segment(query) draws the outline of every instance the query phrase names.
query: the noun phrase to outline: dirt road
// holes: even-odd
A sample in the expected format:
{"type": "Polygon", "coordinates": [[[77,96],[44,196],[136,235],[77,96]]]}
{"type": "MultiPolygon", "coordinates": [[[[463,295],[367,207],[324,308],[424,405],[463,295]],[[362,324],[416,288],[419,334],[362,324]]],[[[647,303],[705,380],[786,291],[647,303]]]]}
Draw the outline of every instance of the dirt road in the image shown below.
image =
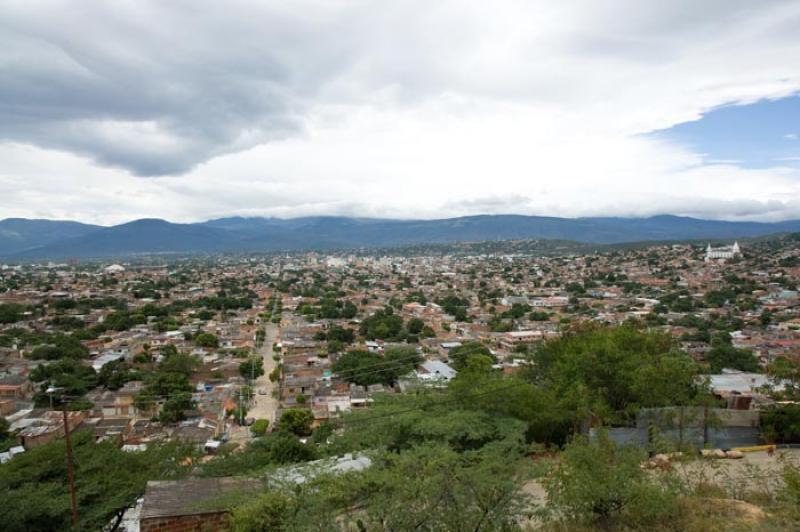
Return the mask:
{"type": "Polygon", "coordinates": [[[263,358],[264,375],[256,379],[253,387],[256,393],[254,397],[254,402],[247,415],[256,419],[267,419],[270,423],[270,427],[274,426],[275,418],[278,407],[278,400],[273,398],[272,391],[277,388],[277,383],[272,383],[269,379],[269,375],[278,364],[273,358],[273,344],[278,341],[280,334],[280,328],[275,324],[270,323],[265,326],[266,336],[264,343],[258,352],[263,358]]]}

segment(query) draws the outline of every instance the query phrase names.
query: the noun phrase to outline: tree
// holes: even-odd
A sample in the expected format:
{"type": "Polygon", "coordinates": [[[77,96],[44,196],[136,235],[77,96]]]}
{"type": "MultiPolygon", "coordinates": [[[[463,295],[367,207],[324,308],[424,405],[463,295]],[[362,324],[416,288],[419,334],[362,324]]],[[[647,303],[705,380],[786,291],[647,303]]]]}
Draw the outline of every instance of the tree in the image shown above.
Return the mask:
{"type": "Polygon", "coordinates": [[[345,328],[337,326],[333,326],[327,331],[326,338],[329,342],[333,341],[337,341],[346,344],[352,343],[355,339],[355,334],[353,330],[348,328],[345,328]]]}
{"type": "Polygon", "coordinates": [[[265,374],[265,371],[263,365],[263,359],[258,356],[254,356],[239,365],[239,371],[242,376],[248,379],[255,379],[265,374]]]}
{"type": "Polygon", "coordinates": [[[456,321],[468,321],[469,318],[467,312],[470,303],[465,299],[460,298],[454,295],[451,295],[437,301],[437,304],[439,304],[447,314],[452,315],[456,321]]]}
{"type": "Polygon", "coordinates": [[[244,532],[275,530],[325,530],[342,532],[353,530],[467,530],[481,532],[518,529],[529,500],[521,488],[527,477],[529,468],[517,458],[510,459],[499,450],[487,449],[466,459],[442,446],[431,444],[400,454],[384,453],[377,457],[368,469],[336,475],[318,475],[289,490],[274,489],[262,492],[256,497],[244,496],[232,512],[234,530],[244,532]]]}
{"type": "MultiPolygon", "coordinates": [[[[61,389],[61,395],[66,395],[74,397],[82,396],[88,391],[96,386],[97,380],[96,374],[93,368],[82,364],[71,358],[65,358],[49,364],[37,366],[30,374],[30,380],[40,384],[40,391],[34,397],[36,405],[41,407],[48,406],[53,399],[44,392],[50,385],[61,389]]],[[[60,404],[56,397],[54,404],[60,404]]]]}
{"type": "Polygon", "coordinates": [[[663,527],[666,519],[677,514],[677,494],[671,484],[659,482],[640,467],[646,456],[644,451],[634,446],[616,446],[601,432],[597,442],[590,443],[581,437],[568,445],[549,474],[542,482],[548,494],[547,507],[550,518],[565,522],[568,530],[570,523],[596,523],[607,526],[617,523],[621,523],[620,529],[627,529],[626,524],[635,524],[634,529],[648,529],[647,524],[657,524],[663,527]]]}
{"type": "Polygon", "coordinates": [[[55,334],[50,337],[47,344],[38,346],[31,352],[31,358],[35,359],[56,360],[66,358],[79,359],[88,357],[89,353],[88,349],[82,345],[79,339],[75,337],[62,334],[55,334]]]}
{"type": "Polygon", "coordinates": [[[342,352],[345,348],[345,344],[340,341],[336,340],[328,341],[326,350],[328,354],[333,354],[342,352]]]}
{"type": "Polygon", "coordinates": [[[585,327],[574,330],[557,339],[547,341],[535,351],[527,376],[540,386],[550,389],[565,411],[572,412],[575,430],[590,417],[602,423],[628,422],[644,404],[651,407],[674,405],[676,400],[701,393],[693,376],[696,369],[689,356],[677,348],[672,338],[660,332],[641,331],[638,324],[632,323],[617,327],[585,327]],[[671,375],[670,379],[662,378],[665,370],[671,375]]]}
{"type": "Polygon", "coordinates": [[[455,369],[459,370],[465,367],[469,358],[479,356],[488,357],[493,363],[495,359],[488,348],[479,342],[474,341],[472,342],[467,342],[460,346],[451,349],[448,355],[448,359],[450,363],[455,369]]]}
{"type": "Polygon", "coordinates": [[[117,390],[121,388],[128,382],[134,380],[138,380],[142,378],[141,372],[135,370],[131,370],[130,365],[123,360],[119,360],[105,364],[100,370],[97,375],[97,383],[110,390],[117,390]]]}
{"type": "Polygon", "coordinates": [[[209,333],[199,333],[194,339],[195,344],[200,347],[209,348],[213,349],[219,347],[219,342],[217,336],[213,334],[209,333]]]}
{"type": "Polygon", "coordinates": [[[413,318],[409,320],[407,326],[408,332],[412,334],[420,334],[425,326],[425,324],[423,320],[419,318],[413,318]]]}
{"type": "Polygon", "coordinates": [[[391,348],[386,350],[385,356],[367,351],[356,350],[348,352],[339,356],[332,366],[332,370],[348,381],[364,386],[375,384],[383,384],[390,385],[396,382],[399,377],[410,372],[421,359],[413,346],[391,348]]]}
{"type": "Polygon", "coordinates": [[[200,471],[203,476],[216,477],[238,475],[251,475],[270,466],[303,462],[316,459],[318,455],[314,446],[304,444],[291,432],[279,431],[264,435],[251,441],[242,452],[238,452],[217,456],[209,462],[203,464],[200,471]]]}
{"type": "Polygon", "coordinates": [[[274,383],[280,380],[280,379],[282,368],[280,364],[275,366],[269,375],[269,380],[274,383]]]}
{"type": "Polygon", "coordinates": [[[21,320],[23,316],[23,314],[27,309],[22,305],[14,303],[6,303],[4,304],[0,304],[0,324],[7,324],[14,323],[21,320]]]}
{"type": "Polygon", "coordinates": [[[234,525],[233,530],[237,532],[265,532],[289,530],[298,510],[295,498],[285,493],[270,490],[261,492],[254,498],[235,507],[232,513],[232,517],[234,525]]]}
{"type": "Polygon", "coordinates": [[[4,417],[0,417],[0,452],[4,452],[16,444],[16,439],[10,431],[10,424],[4,417]]]}
{"type": "MultiPolygon", "coordinates": [[[[124,511],[141,496],[148,480],[177,478],[189,471],[181,464],[190,451],[180,446],[151,444],[146,451],[133,453],[124,452],[111,442],[95,443],[91,431],[79,431],[74,432],[73,445],[77,499],[80,519],[76,530],[100,530],[113,519],[119,519],[124,511]]],[[[10,532],[29,532],[59,530],[70,530],[70,501],[65,468],[65,441],[59,440],[36,447],[0,466],[0,486],[4,499],[0,507],[0,520],[3,530],[10,532]]]]}
{"type": "Polygon", "coordinates": [[[167,358],[179,354],[178,350],[176,346],[172,344],[166,344],[160,347],[160,353],[163,357],[167,358]]]}
{"type": "Polygon", "coordinates": [[[159,420],[166,423],[174,423],[185,419],[184,411],[194,409],[194,403],[189,392],[182,392],[174,394],[166,399],[159,414],[159,420]]]}
{"type": "Polygon", "coordinates": [[[173,355],[170,355],[163,359],[158,367],[158,371],[162,373],[177,373],[188,377],[193,373],[200,364],[200,360],[196,357],[192,355],[181,353],[173,355]]]}
{"type": "Polygon", "coordinates": [[[349,301],[346,301],[342,309],[341,314],[341,318],[350,320],[354,318],[357,314],[358,310],[355,304],[349,301]]]}
{"type": "Polygon", "coordinates": [[[784,390],[774,392],[777,396],[794,401],[800,401],[800,362],[797,358],[779,357],[768,366],[768,372],[774,382],[783,384],[784,390]]]}
{"type": "Polygon", "coordinates": [[[280,419],[279,428],[283,430],[301,437],[312,435],[311,426],[314,420],[313,414],[309,409],[294,408],[284,411],[280,419]]]}
{"type": "Polygon", "coordinates": [[[402,317],[395,314],[391,307],[386,307],[386,309],[380,310],[373,315],[363,320],[360,327],[360,334],[368,339],[401,340],[404,334],[402,317]]]}
{"type": "Polygon", "coordinates": [[[779,443],[800,443],[800,405],[796,404],[786,404],[784,405],[775,405],[769,408],[762,410],[760,416],[762,431],[768,441],[779,443]]]}
{"type": "Polygon", "coordinates": [[[709,364],[711,373],[719,373],[724,369],[735,369],[748,372],[758,372],[760,368],[758,360],[750,350],[738,349],[727,343],[719,343],[703,356],[709,364]]]}

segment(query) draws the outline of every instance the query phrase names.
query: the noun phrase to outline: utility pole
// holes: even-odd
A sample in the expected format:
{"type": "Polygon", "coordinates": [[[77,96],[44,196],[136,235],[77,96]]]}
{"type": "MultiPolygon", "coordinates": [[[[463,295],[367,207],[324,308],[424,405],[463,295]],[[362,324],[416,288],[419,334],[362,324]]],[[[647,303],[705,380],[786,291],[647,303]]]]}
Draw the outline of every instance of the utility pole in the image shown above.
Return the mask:
{"type": "Polygon", "coordinates": [[[77,527],[78,517],[76,490],[74,476],[74,470],[72,449],[67,408],[66,401],[62,401],[62,408],[66,446],[68,479],[71,499],[72,523],[73,529],[77,527]]]}

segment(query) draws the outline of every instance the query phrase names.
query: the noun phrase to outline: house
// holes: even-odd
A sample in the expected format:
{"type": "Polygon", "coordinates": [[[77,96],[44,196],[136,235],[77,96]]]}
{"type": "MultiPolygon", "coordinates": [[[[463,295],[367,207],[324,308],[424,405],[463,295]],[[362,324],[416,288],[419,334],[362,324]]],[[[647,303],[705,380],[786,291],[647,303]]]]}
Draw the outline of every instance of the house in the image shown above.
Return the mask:
{"type": "Polygon", "coordinates": [[[426,361],[419,365],[416,371],[416,375],[419,380],[424,382],[435,383],[448,382],[454,378],[458,372],[444,362],[438,361],[426,361]]]}
{"type": "Polygon", "coordinates": [[[148,481],[139,520],[139,532],[203,532],[209,530],[228,530],[230,526],[230,515],[227,509],[228,502],[222,496],[233,496],[237,493],[249,493],[262,488],[262,482],[255,479],[231,477],[222,478],[193,478],[176,481],[148,481]]]}
{"type": "MultiPolygon", "coordinates": [[[[39,417],[27,419],[24,427],[18,434],[19,439],[23,447],[28,450],[50,442],[56,439],[64,436],[63,414],[59,411],[46,411],[39,417]]],[[[82,423],[86,416],[85,412],[67,412],[70,431],[76,430],[82,423]]]]}
{"type": "Polygon", "coordinates": [[[189,426],[182,426],[174,430],[172,434],[172,439],[187,444],[192,445],[200,449],[204,449],[206,442],[215,436],[215,429],[212,427],[202,427],[195,425],[191,425],[189,426]]]}
{"type": "Polygon", "coordinates": [[[26,399],[30,397],[33,391],[33,384],[27,377],[19,375],[9,375],[4,377],[0,378],[0,398],[26,399]]]}
{"type": "Polygon", "coordinates": [[[542,331],[536,330],[527,330],[525,331],[512,331],[504,334],[500,339],[500,344],[504,349],[513,350],[518,346],[533,343],[542,340],[543,336],[542,331]]]}

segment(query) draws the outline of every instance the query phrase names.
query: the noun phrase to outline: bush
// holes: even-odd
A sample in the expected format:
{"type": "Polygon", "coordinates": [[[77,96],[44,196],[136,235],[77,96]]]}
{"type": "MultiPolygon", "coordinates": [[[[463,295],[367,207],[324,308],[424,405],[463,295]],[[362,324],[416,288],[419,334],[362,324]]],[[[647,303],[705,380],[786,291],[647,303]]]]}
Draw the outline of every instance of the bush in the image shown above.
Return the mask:
{"type": "Polygon", "coordinates": [[[199,347],[212,348],[216,348],[219,346],[219,342],[217,336],[213,334],[209,333],[199,333],[194,339],[195,344],[199,347]]]}
{"type": "Polygon", "coordinates": [[[256,379],[264,374],[263,361],[261,357],[256,356],[250,358],[239,365],[239,371],[242,376],[249,379],[250,378],[256,379]]]}
{"type": "Polygon", "coordinates": [[[295,408],[295,409],[286,410],[282,415],[280,419],[280,429],[302,437],[311,435],[311,426],[314,420],[313,414],[310,410],[306,409],[295,408]]]}
{"type": "Polygon", "coordinates": [[[269,426],[269,421],[265,419],[257,419],[250,428],[251,432],[256,436],[263,436],[266,432],[269,426]]]}
{"type": "Polygon", "coordinates": [[[783,503],[788,507],[791,514],[796,517],[800,517],[800,468],[792,465],[786,465],[782,474],[784,485],[778,493],[778,500],[783,503]]]}
{"type": "Polygon", "coordinates": [[[770,441],[780,443],[800,443],[800,405],[796,404],[789,404],[778,406],[763,410],[761,414],[761,422],[762,430],[766,438],[770,441]]]}
{"type": "Polygon", "coordinates": [[[662,525],[679,515],[677,483],[662,482],[640,468],[647,455],[639,448],[617,446],[601,433],[597,441],[590,443],[583,439],[577,440],[567,446],[560,461],[543,481],[548,497],[547,510],[551,517],[569,522],[616,524],[646,529],[646,523],[657,523],[662,525]]]}

